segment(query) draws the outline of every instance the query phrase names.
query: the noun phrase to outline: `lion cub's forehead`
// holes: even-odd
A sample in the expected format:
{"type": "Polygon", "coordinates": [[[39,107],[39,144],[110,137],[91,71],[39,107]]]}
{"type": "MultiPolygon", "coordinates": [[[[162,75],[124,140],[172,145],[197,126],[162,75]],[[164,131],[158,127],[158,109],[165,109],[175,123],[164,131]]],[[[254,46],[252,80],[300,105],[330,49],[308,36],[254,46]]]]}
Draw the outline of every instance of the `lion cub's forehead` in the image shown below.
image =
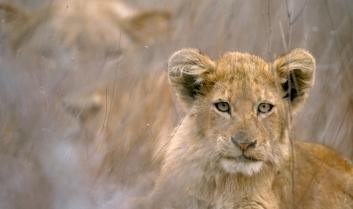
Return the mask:
{"type": "Polygon", "coordinates": [[[267,92],[276,89],[275,87],[274,76],[271,67],[271,65],[259,57],[252,55],[244,53],[234,52],[230,52],[232,53],[227,53],[221,58],[217,62],[217,68],[214,74],[214,79],[218,85],[221,85],[229,87],[227,89],[233,92],[252,94],[255,92],[260,93],[266,89],[267,92]]]}

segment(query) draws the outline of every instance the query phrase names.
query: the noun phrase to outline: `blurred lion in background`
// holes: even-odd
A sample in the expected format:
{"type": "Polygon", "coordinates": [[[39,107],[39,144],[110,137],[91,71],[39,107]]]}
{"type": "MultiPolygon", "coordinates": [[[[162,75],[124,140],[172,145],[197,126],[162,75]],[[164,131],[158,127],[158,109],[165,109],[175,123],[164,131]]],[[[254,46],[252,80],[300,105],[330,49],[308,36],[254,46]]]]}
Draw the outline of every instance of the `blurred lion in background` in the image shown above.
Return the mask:
{"type": "MultiPolygon", "coordinates": [[[[4,204],[21,208],[25,205],[34,205],[29,208],[50,208],[53,203],[51,199],[62,188],[66,187],[88,199],[87,191],[94,186],[92,182],[100,182],[103,188],[107,179],[113,179],[109,182],[132,187],[138,183],[132,184],[133,177],[140,178],[138,191],[146,191],[140,187],[149,188],[152,180],[145,176],[155,171],[157,163],[152,162],[154,152],[153,147],[158,146],[158,141],[170,132],[175,124],[172,124],[174,114],[166,76],[139,71],[139,78],[131,66],[120,65],[120,57],[147,45],[152,46],[157,39],[161,40],[168,31],[171,17],[170,12],[158,10],[141,11],[121,1],[105,0],[79,0],[65,1],[57,0],[35,11],[28,11],[6,0],[0,3],[0,32],[2,36],[0,64],[2,64],[0,86],[2,87],[0,107],[2,111],[1,144],[0,162],[9,165],[5,172],[0,173],[0,178],[9,179],[2,190],[10,194],[15,192],[20,199],[4,197],[4,204]],[[12,181],[20,178],[27,179],[22,191],[12,181]],[[167,123],[154,117],[163,114],[172,120],[167,123]],[[113,77],[118,78],[112,86],[106,81],[113,77]],[[128,159],[135,161],[136,167],[129,167],[128,159]],[[36,195],[26,195],[35,188],[39,191],[36,195]],[[164,127],[165,133],[161,132],[150,127],[164,127]],[[136,83],[134,90],[129,89],[130,82],[136,83]],[[64,111],[75,117],[72,121],[68,120],[69,116],[64,111]],[[51,130],[49,134],[42,134],[42,130],[51,130]],[[17,176],[10,176],[10,172],[18,172],[17,176]],[[125,130],[127,126],[131,127],[132,132],[125,130]],[[139,99],[141,95],[145,95],[143,102],[139,99]],[[62,130],[57,132],[50,127],[62,130]],[[111,63],[109,59],[119,62],[111,63]],[[151,87],[158,85],[157,90],[151,87]],[[134,145],[140,145],[137,150],[134,145]]],[[[65,199],[71,192],[62,192],[54,198],[65,199]]],[[[72,201],[64,204],[76,204],[72,201]]]]}
{"type": "Polygon", "coordinates": [[[167,77],[165,73],[161,72],[162,74],[141,72],[139,77],[126,75],[120,79],[116,80],[114,87],[104,86],[89,91],[85,93],[73,94],[66,98],[64,103],[64,107],[67,112],[77,119],[80,127],[80,135],[77,140],[87,144],[88,148],[86,158],[91,160],[93,155],[100,156],[97,162],[92,162],[99,167],[91,167],[101,175],[111,178],[115,181],[123,182],[127,184],[131,181],[136,183],[138,176],[146,178],[146,173],[153,171],[154,173],[158,168],[160,163],[159,150],[163,149],[170,134],[177,121],[178,116],[176,107],[174,107],[171,92],[169,88],[167,77]],[[134,88],[130,90],[129,83],[135,83],[134,88]],[[131,177],[136,175],[136,179],[131,177]],[[130,163],[134,164],[133,168],[130,163]]]}
{"type": "Polygon", "coordinates": [[[91,53],[96,54],[101,51],[107,56],[116,56],[134,44],[147,44],[152,42],[157,37],[161,37],[169,29],[170,12],[156,10],[150,11],[139,11],[121,1],[107,0],[100,1],[96,0],[84,1],[86,0],[72,0],[64,1],[58,0],[50,3],[37,11],[27,11],[19,6],[9,3],[4,2],[0,3],[0,16],[3,20],[0,27],[4,29],[10,47],[16,51],[22,51],[27,47],[31,53],[38,51],[46,56],[61,48],[65,49],[70,48],[74,48],[80,53],[91,53]]]}
{"type": "Polygon", "coordinates": [[[351,163],[341,157],[333,150],[321,145],[292,140],[290,130],[291,115],[303,104],[314,81],[315,61],[311,54],[302,49],[296,49],[270,63],[256,56],[237,52],[227,53],[215,61],[194,49],[184,49],[172,54],[168,66],[170,83],[187,110],[187,114],[171,139],[165,150],[162,169],[149,203],[143,203],[137,208],[224,208],[253,209],[283,209],[298,208],[347,209],[353,207],[353,168],[351,163]]]}

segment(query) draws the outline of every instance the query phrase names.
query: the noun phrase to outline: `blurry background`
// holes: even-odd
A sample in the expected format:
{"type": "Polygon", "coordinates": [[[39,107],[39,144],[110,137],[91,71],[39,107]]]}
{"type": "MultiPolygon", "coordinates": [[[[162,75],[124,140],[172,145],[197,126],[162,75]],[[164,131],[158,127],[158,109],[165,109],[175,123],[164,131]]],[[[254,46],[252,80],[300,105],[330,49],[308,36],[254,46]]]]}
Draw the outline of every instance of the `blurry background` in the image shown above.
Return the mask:
{"type": "Polygon", "coordinates": [[[227,51],[238,51],[256,54],[269,61],[293,48],[307,48],[317,59],[316,83],[305,106],[294,119],[294,138],[322,143],[335,149],[349,160],[353,158],[353,0],[286,0],[257,0],[252,1],[230,0],[215,1],[209,0],[177,0],[173,1],[159,0],[131,0],[124,2],[116,0],[93,0],[89,1],[75,0],[12,0],[10,7],[7,1],[2,0],[0,10],[0,209],[24,208],[49,209],[129,208],[131,199],[137,196],[146,196],[152,187],[157,174],[160,160],[158,153],[183,114],[170,91],[165,73],[168,57],[175,51],[183,47],[196,47],[215,59],[227,51]]]}

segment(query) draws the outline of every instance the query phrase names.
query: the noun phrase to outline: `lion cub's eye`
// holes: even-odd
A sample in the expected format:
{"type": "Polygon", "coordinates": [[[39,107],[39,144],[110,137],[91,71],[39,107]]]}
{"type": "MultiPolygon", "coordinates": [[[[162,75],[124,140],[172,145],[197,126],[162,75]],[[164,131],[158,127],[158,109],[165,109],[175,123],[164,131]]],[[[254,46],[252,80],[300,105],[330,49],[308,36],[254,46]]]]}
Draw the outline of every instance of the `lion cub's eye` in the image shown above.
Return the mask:
{"type": "Polygon", "coordinates": [[[226,102],[219,102],[215,103],[215,106],[217,109],[218,110],[221,112],[228,112],[229,114],[230,110],[230,107],[228,103],[226,102]]]}
{"type": "Polygon", "coordinates": [[[261,103],[259,104],[257,109],[258,113],[267,113],[271,111],[274,106],[275,105],[273,105],[269,103],[261,103]]]}

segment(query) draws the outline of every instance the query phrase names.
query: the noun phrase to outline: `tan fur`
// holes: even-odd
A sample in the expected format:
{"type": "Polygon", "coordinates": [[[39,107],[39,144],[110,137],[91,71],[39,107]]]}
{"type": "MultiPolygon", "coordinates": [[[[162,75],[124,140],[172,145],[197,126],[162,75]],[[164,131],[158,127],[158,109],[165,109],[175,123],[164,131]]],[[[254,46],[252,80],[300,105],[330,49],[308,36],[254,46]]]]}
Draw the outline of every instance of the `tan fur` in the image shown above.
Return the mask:
{"type": "Polygon", "coordinates": [[[74,48],[86,53],[88,52],[97,53],[99,49],[107,53],[118,54],[133,43],[140,43],[144,44],[149,43],[155,38],[166,32],[169,24],[170,14],[164,11],[152,11],[140,12],[121,1],[109,0],[92,0],[88,1],[82,0],[57,0],[37,11],[33,12],[25,11],[18,6],[13,5],[9,3],[0,3],[0,17],[4,17],[2,25],[5,29],[11,46],[15,51],[22,50],[28,47],[31,53],[37,50],[47,52],[53,49],[64,48],[74,48]]]}
{"type": "Polygon", "coordinates": [[[174,90],[187,108],[187,114],[171,139],[164,153],[164,163],[155,188],[148,201],[138,206],[149,208],[205,208],[270,209],[293,209],[306,208],[334,209],[353,208],[353,172],[352,165],[330,149],[321,145],[306,143],[290,139],[290,119],[293,112],[303,103],[314,80],[315,60],[309,53],[301,49],[296,49],[270,63],[252,55],[237,52],[227,53],[215,62],[195,49],[184,49],[175,53],[169,60],[169,77],[174,90]],[[256,140],[256,144],[243,152],[247,158],[240,157],[242,153],[239,147],[232,141],[232,137],[244,141],[256,140]],[[231,108],[230,113],[218,111],[214,104],[220,100],[228,102],[231,108]],[[257,111],[260,102],[268,102],[274,105],[272,111],[264,114],[257,111]],[[238,137],[241,130],[242,138],[238,137]]]}
{"type": "MultiPolygon", "coordinates": [[[[137,181],[138,176],[144,176],[148,173],[155,171],[160,162],[158,151],[162,149],[175,125],[177,115],[172,103],[172,96],[169,89],[168,80],[165,73],[160,73],[160,75],[140,72],[138,78],[126,72],[120,79],[114,80],[113,85],[107,85],[99,87],[98,90],[79,92],[71,95],[66,98],[64,104],[65,109],[73,116],[78,119],[80,127],[80,137],[74,139],[88,148],[82,154],[84,164],[92,163],[93,172],[99,176],[99,179],[103,179],[113,180],[114,183],[120,183],[129,184],[128,182],[132,180],[137,181]],[[135,84],[133,88],[129,85],[131,82],[135,84]],[[130,166],[132,162],[135,166],[130,166]],[[142,99],[140,95],[144,95],[142,99]]],[[[144,182],[152,182],[150,180],[144,182]]]]}

